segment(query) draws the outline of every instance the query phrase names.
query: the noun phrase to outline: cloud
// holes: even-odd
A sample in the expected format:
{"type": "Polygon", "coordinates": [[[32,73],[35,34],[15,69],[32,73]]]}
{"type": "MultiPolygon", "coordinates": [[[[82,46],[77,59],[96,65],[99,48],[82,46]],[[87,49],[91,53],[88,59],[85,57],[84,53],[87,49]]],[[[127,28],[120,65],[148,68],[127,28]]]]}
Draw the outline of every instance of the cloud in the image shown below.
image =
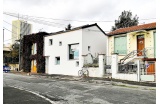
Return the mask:
{"type": "MultiPolygon", "coordinates": [[[[116,20],[123,10],[129,10],[132,12],[133,16],[137,14],[138,18],[140,19],[155,18],[156,16],[156,4],[155,0],[105,0],[4,0],[3,4],[4,10],[5,11],[23,14],[33,16],[50,18],[57,19],[79,20],[84,21],[113,21],[113,22],[98,22],[99,26],[106,31],[110,31],[112,26],[114,25],[114,21],[115,20],[116,20]]],[[[50,27],[40,24],[42,25],[33,22],[29,22],[33,24],[33,32],[35,32],[39,31],[39,29],[43,28],[42,30],[51,32],[52,31],[58,31],[64,29],[67,25],[67,24],[71,23],[71,25],[76,27],[77,26],[94,23],[95,22],[86,22],[70,21],[56,20],[46,19],[44,20],[49,21],[57,23],[62,24],[62,25],[55,24],[54,27],[50,27]]],[[[9,22],[17,18],[7,17],[5,14],[6,20],[9,22]]],[[[146,22],[152,22],[155,20],[146,20],[142,21],[141,19],[140,23],[146,22]]]]}

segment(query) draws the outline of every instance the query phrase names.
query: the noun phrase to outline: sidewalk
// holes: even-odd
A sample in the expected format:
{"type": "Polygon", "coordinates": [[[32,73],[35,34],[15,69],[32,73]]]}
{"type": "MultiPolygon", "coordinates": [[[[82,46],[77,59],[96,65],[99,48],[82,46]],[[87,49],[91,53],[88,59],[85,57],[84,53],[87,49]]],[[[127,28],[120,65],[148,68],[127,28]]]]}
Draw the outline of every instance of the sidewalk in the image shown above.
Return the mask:
{"type": "Polygon", "coordinates": [[[53,74],[37,73],[30,73],[30,74],[25,72],[21,72],[13,71],[9,73],[11,73],[25,75],[33,76],[37,77],[48,78],[56,79],[66,81],[76,81],[85,82],[92,83],[101,84],[110,85],[119,86],[126,87],[137,88],[141,88],[139,87],[146,89],[150,89],[155,90],[156,88],[156,82],[138,82],[123,80],[108,78],[104,78],[88,77],[84,77],[86,78],[75,76],[61,75],[53,74]]]}

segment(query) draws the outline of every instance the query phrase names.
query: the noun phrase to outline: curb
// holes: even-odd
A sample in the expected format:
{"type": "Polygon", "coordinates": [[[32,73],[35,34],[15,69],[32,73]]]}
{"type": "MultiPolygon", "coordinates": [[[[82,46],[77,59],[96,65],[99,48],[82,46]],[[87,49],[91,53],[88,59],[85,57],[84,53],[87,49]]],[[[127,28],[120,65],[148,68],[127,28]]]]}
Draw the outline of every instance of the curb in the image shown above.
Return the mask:
{"type": "Polygon", "coordinates": [[[9,73],[18,74],[32,76],[50,78],[58,79],[62,80],[75,81],[91,82],[101,81],[101,83],[104,83],[109,81],[112,82],[116,83],[120,82],[121,84],[125,84],[134,85],[141,86],[152,87],[156,87],[156,83],[154,82],[139,82],[124,80],[115,79],[111,78],[103,78],[91,77],[87,77],[83,78],[85,77],[80,77],[74,76],[64,75],[52,74],[38,73],[34,74],[34,73],[18,72],[11,72],[9,73]]]}

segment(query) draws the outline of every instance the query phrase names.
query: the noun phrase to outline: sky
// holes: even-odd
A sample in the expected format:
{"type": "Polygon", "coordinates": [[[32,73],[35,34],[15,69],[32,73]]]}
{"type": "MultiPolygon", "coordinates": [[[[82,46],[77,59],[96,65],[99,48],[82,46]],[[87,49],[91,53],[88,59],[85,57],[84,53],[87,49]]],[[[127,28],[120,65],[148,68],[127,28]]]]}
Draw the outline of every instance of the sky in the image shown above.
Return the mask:
{"type": "MultiPolygon", "coordinates": [[[[25,18],[27,22],[32,24],[32,33],[36,33],[40,31],[44,31],[49,33],[52,32],[60,31],[65,29],[69,23],[74,27],[82,26],[83,25],[97,23],[107,34],[110,30],[111,32],[111,27],[114,26],[114,21],[118,19],[118,18],[124,10],[132,12],[133,18],[136,14],[139,18],[139,23],[142,24],[147,23],[156,22],[156,0],[3,0],[3,12],[15,13],[21,17],[25,18]],[[37,19],[41,19],[42,20],[38,23],[29,20],[32,19],[33,21],[33,17],[37,19]],[[53,25],[51,26],[41,24],[38,24],[43,22],[53,25]],[[36,18],[38,17],[44,17],[42,18],[36,18]],[[24,16],[24,15],[28,15],[29,16],[24,16]]],[[[10,43],[12,38],[11,35],[12,25],[11,25],[13,20],[17,20],[18,18],[3,14],[3,27],[7,29],[4,30],[4,44],[10,43]]]]}

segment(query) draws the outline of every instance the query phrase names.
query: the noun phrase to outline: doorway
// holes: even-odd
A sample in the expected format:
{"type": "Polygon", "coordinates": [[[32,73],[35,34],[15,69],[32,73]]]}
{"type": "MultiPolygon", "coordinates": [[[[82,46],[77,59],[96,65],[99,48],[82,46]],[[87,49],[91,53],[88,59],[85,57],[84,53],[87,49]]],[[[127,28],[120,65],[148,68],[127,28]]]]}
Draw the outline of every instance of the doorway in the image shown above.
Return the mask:
{"type": "Polygon", "coordinates": [[[36,60],[32,60],[31,65],[31,72],[33,73],[37,73],[37,65],[36,60]]]}
{"type": "Polygon", "coordinates": [[[142,56],[143,54],[142,50],[144,49],[145,45],[144,39],[144,35],[138,35],[137,38],[137,52],[138,52],[137,56],[142,56]]]}

